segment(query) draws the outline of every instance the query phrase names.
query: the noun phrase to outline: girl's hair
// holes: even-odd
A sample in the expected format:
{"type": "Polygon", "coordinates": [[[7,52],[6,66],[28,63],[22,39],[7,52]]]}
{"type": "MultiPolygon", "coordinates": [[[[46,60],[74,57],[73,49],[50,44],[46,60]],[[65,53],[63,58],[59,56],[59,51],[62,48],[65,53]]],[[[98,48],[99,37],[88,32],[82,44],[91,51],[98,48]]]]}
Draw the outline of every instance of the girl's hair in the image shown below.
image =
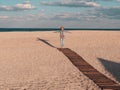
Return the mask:
{"type": "Polygon", "coordinates": [[[60,29],[64,29],[64,26],[61,26],[60,29]]]}

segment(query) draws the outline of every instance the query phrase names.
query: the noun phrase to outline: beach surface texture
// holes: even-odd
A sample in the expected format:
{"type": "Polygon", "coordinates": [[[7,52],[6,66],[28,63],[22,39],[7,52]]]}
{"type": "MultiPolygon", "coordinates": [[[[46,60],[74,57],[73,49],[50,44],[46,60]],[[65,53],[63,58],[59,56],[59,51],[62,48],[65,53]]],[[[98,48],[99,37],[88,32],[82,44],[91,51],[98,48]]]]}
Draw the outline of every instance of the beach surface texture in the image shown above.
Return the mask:
{"type": "MultiPolygon", "coordinates": [[[[59,33],[55,33],[54,31],[41,31],[39,32],[1,32],[0,35],[0,90],[100,90],[100,88],[91,80],[87,77],[75,67],[65,55],[55,48],[60,48],[60,42],[59,33]]],[[[65,33],[65,38],[64,42],[65,44],[64,48],[69,48],[79,54],[86,61],[100,72],[108,77],[118,83],[120,82],[120,32],[118,31],[70,31],[65,33]]]]}

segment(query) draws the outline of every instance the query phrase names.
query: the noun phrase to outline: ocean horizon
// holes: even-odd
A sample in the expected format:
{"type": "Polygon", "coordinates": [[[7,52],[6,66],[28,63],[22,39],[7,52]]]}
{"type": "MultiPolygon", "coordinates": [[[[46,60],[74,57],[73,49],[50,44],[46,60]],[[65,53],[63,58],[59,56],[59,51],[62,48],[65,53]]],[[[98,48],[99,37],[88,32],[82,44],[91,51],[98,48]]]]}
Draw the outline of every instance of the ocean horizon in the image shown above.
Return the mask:
{"type": "MultiPolygon", "coordinates": [[[[0,32],[8,32],[21,31],[53,31],[60,30],[60,28],[0,28],[0,32]]],[[[96,31],[94,30],[107,31],[120,31],[120,29],[118,28],[65,28],[65,30],[91,30],[96,31]]]]}

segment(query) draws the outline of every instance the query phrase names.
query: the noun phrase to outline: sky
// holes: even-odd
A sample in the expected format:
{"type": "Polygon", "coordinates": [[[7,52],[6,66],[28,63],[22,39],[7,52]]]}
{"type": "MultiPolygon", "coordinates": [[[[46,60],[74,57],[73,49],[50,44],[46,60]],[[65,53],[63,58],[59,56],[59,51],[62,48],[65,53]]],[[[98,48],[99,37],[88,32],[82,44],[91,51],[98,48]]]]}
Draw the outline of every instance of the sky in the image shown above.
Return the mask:
{"type": "Polygon", "coordinates": [[[69,28],[120,28],[120,0],[0,0],[0,28],[59,28],[57,27],[63,26],[69,28]]]}

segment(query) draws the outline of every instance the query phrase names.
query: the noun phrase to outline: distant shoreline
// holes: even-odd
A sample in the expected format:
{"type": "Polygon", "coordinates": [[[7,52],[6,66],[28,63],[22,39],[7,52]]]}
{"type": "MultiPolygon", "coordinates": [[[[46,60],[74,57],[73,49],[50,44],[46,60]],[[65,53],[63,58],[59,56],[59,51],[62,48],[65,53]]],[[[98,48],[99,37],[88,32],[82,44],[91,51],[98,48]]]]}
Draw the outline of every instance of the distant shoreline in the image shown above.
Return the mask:
{"type": "MultiPolygon", "coordinates": [[[[0,28],[0,32],[8,32],[21,31],[50,31],[61,30],[58,28],[0,28]]],[[[99,31],[97,30],[104,31],[120,31],[120,29],[116,28],[65,28],[65,30],[88,30],[99,31]]]]}

